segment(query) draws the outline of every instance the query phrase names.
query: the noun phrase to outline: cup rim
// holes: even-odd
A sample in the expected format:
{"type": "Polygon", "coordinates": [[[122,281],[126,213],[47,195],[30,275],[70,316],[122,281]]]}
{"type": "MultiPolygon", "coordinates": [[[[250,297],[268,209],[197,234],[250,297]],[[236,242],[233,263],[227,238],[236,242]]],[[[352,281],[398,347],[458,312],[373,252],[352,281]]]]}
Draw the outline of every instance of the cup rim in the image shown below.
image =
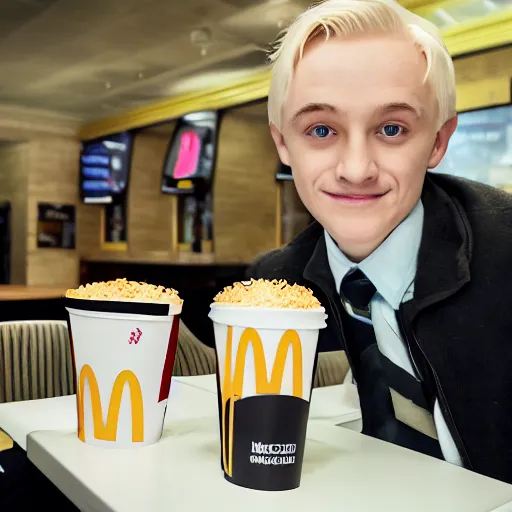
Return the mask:
{"type": "Polygon", "coordinates": [[[281,312],[289,312],[312,313],[325,313],[325,309],[323,306],[316,308],[310,308],[306,309],[302,308],[272,307],[256,306],[251,306],[240,304],[220,303],[214,302],[210,304],[210,310],[220,309],[218,310],[227,309],[237,309],[245,311],[250,310],[263,310],[281,312]]]}
{"type": "Polygon", "coordinates": [[[64,307],[87,312],[128,314],[155,316],[170,316],[179,315],[182,310],[182,305],[167,303],[128,301],[85,299],[74,298],[68,297],[64,297],[64,307]]]}

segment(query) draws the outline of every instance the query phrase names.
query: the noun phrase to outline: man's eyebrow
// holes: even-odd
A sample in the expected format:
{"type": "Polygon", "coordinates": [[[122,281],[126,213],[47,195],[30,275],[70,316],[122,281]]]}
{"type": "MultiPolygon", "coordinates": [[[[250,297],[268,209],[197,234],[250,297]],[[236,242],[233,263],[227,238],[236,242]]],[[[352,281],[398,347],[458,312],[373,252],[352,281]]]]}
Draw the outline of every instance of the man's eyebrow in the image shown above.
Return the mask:
{"type": "Polygon", "coordinates": [[[333,113],[337,112],[337,108],[332,105],[325,103],[309,103],[301,108],[296,112],[292,118],[292,122],[296,121],[297,119],[306,114],[311,113],[317,112],[328,111],[333,113]]]}
{"type": "Polygon", "coordinates": [[[380,113],[385,113],[400,110],[404,110],[412,112],[415,116],[419,118],[423,115],[423,111],[421,108],[419,109],[406,102],[392,102],[380,106],[376,109],[380,113]]]}

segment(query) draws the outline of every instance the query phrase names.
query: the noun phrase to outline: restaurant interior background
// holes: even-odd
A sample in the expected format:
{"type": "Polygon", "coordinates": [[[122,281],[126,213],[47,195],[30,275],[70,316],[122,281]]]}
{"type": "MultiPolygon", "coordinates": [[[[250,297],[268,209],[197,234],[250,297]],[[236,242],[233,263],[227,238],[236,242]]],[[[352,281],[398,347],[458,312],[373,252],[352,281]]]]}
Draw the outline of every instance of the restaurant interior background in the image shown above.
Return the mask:
{"type": "MultiPolygon", "coordinates": [[[[182,319],[203,342],[212,345],[212,332],[207,316],[210,300],[222,287],[242,278],[247,265],[258,255],[286,243],[311,221],[295,192],[291,173],[280,165],[268,128],[265,105],[269,81],[265,50],[281,29],[310,4],[309,0],[188,0],[182,3],[165,0],[96,0],[68,2],[64,0],[15,0],[0,3],[0,269],[0,284],[69,288],[85,282],[123,277],[176,287],[186,301],[182,319]]],[[[460,124],[440,171],[460,175],[512,191],[512,3],[508,0],[401,0],[402,4],[441,27],[448,48],[455,60],[460,124]]],[[[3,319],[65,314],[62,308],[24,312],[4,304],[3,319]]]]}

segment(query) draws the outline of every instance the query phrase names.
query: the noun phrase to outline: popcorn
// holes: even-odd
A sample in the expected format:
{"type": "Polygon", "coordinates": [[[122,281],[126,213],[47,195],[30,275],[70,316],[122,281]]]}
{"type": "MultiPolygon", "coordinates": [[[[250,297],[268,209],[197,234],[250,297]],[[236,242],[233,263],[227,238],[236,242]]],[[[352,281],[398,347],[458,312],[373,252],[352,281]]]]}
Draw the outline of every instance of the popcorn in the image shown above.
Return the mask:
{"type": "Polygon", "coordinates": [[[132,281],[131,282],[124,278],[113,281],[103,282],[96,282],[82,286],[77,289],[68,289],[65,296],[69,298],[91,300],[101,300],[122,301],[145,302],[182,305],[183,301],[176,290],[170,288],[132,281]]]}
{"type": "Polygon", "coordinates": [[[251,281],[239,282],[234,283],[234,285],[225,287],[223,291],[218,293],[214,298],[214,302],[222,304],[227,304],[254,307],[281,308],[300,309],[309,309],[320,308],[321,304],[310,289],[296,284],[292,285],[288,284],[286,280],[272,280],[272,281],[261,279],[257,280],[251,279],[251,281]]]}

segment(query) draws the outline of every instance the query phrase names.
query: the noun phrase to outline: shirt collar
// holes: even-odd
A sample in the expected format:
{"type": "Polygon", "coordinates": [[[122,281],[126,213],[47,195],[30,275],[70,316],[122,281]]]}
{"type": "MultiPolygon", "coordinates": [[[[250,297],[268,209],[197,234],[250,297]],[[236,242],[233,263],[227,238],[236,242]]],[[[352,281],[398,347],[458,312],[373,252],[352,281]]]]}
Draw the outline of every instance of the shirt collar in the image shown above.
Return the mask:
{"type": "Polygon", "coordinates": [[[324,230],[329,265],[335,281],[336,288],[339,292],[341,283],[346,274],[354,267],[359,267],[375,286],[379,294],[396,310],[414,281],[417,265],[417,258],[422,236],[424,213],[421,199],[409,215],[388,237],[378,248],[359,264],[354,263],[345,256],[329,234],[324,230]]]}

